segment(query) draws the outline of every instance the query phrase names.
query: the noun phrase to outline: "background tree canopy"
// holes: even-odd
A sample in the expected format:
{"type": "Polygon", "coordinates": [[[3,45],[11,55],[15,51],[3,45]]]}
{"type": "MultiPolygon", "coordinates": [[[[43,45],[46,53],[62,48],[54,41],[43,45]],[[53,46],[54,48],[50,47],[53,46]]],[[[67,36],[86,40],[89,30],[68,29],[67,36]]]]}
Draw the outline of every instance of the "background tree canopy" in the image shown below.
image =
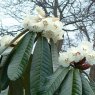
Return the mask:
{"type": "Polygon", "coordinates": [[[94,22],[95,16],[95,5],[94,0],[90,1],[92,0],[4,0],[4,1],[2,0],[1,3],[0,7],[1,11],[1,20],[0,31],[1,29],[0,35],[3,36],[5,34],[15,35],[16,33],[21,31],[23,27],[21,23],[22,23],[23,18],[25,15],[26,14],[35,14],[35,12],[33,11],[36,5],[41,6],[44,10],[47,15],[47,16],[52,14],[56,17],[59,17],[60,19],[64,24],[63,30],[67,32],[65,33],[64,38],[64,48],[61,49],[66,50],[67,48],[68,47],[75,46],[84,39],[86,39],[94,43],[94,26],[95,20],[94,22]],[[12,23],[11,25],[10,27],[8,23],[9,23],[13,20],[15,20],[15,21],[12,26],[12,23]],[[9,21],[5,18],[11,18],[10,21],[9,21]],[[5,21],[6,19],[6,23],[5,21]]]}

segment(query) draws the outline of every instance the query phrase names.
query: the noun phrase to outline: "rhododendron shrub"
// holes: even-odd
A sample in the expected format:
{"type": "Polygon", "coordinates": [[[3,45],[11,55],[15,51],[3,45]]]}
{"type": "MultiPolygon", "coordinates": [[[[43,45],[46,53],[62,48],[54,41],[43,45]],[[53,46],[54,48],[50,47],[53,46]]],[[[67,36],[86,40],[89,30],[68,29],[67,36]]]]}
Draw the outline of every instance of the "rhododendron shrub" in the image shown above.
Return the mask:
{"type": "Polygon", "coordinates": [[[14,38],[10,36],[7,35],[2,38],[1,37],[0,46],[0,75],[0,91],[2,91],[6,89],[8,89],[8,95],[95,95],[95,84],[84,71],[85,70],[89,68],[94,64],[95,56],[95,52],[92,48],[92,44],[90,42],[84,41],[79,44],[78,47],[73,47],[68,49],[67,52],[61,52],[58,54],[56,43],[61,39],[63,39],[63,37],[64,31],[62,30],[63,24],[63,23],[59,21],[59,19],[52,16],[47,18],[44,12],[41,7],[36,7],[36,12],[38,13],[34,16],[30,15],[27,15],[23,20],[23,22],[24,30],[14,38]],[[59,64],[57,65],[59,65],[57,69],[54,68],[55,65],[59,64]]]}

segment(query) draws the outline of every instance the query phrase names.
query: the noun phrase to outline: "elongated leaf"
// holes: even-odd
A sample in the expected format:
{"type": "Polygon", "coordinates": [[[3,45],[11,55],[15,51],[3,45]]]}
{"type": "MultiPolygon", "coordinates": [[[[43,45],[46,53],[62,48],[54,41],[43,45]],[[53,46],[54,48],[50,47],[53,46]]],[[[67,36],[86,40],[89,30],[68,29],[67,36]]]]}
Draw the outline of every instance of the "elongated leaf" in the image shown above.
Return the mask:
{"type": "Polygon", "coordinates": [[[54,93],[58,88],[62,82],[69,70],[69,68],[67,68],[59,67],[56,71],[50,78],[49,82],[47,82],[44,93],[42,94],[45,95],[53,95],[54,93]]]}
{"type": "Polygon", "coordinates": [[[22,81],[23,80],[19,79],[15,81],[10,81],[9,86],[9,90],[8,95],[24,95],[24,93],[22,81]]]}
{"type": "Polygon", "coordinates": [[[72,85],[73,81],[73,70],[70,70],[68,74],[64,80],[63,81],[61,90],[59,95],[72,95],[72,89],[73,83],[72,85]]]}
{"type": "Polygon", "coordinates": [[[72,94],[70,95],[82,95],[82,84],[79,70],[78,69],[74,69],[73,77],[73,81],[72,94]]]}
{"type": "Polygon", "coordinates": [[[31,66],[30,79],[30,89],[31,95],[37,95],[41,90],[44,84],[45,80],[45,78],[53,73],[53,69],[51,55],[49,45],[46,38],[40,36],[38,39],[37,44],[36,44],[34,52],[31,66]]]}
{"type": "Polygon", "coordinates": [[[91,88],[89,83],[87,79],[82,75],[81,74],[82,86],[82,95],[95,95],[92,89],[91,88]]]}
{"type": "Polygon", "coordinates": [[[6,63],[2,70],[2,73],[0,79],[0,89],[3,90],[4,90],[8,87],[9,81],[7,74],[8,63],[7,65],[6,63]]]}
{"type": "Polygon", "coordinates": [[[7,55],[2,56],[0,64],[1,69],[5,64],[7,62],[5,62],[9,54],[7,55]]]}
{"type": "Polygon", "coordinates": [[[17,49],[11,60],[10,64],[8,68],[8,76],[10,79],[11,80],[15,80],[19,78],[20,76],[21,78],[21,76],[25,70],[27,66],[27,63],[29,59],[33,45],[35,36],[35,33],[31,32],[28,33],[21,39],[20,44],[17,48],[17,49]]]}
{"type": "Polygon", "coordinates": [[[74,69],[76,70],[71,70],[68,74],[68,76],[64,79],[66,80],[63,80],[62,88],[59,95],[82,95],[82,85],[79,71],[78,69],[74,69]]]}
{"type": "Polygon", "coordinates": [[[25,95],[31,95],[30,92],[30,71],[32,58],[32,54],[29,59],[28,65],[24,74],[23,75],[23,86],[25,90],[25,95]]]}
{"type": "Polygon", "coordinates": [[[0,88],[1,90],[5,90],[8,86],[9,82],[9,79],[7,75],[7,71],[9,64],[11,60],[11,58],[15,52],[16,50],[16,46],[10,53],[7,58],[5,62],[3,67],[2,68],[1,74],[0,77],[0,88]]]}
{"type": "Polygon", "coordinates": [[[58,63],[58,52],[56,44],[54,43],[52,39],[51,40],[51,48],[52,58],[52,62],[55,67],[58,63]]]}

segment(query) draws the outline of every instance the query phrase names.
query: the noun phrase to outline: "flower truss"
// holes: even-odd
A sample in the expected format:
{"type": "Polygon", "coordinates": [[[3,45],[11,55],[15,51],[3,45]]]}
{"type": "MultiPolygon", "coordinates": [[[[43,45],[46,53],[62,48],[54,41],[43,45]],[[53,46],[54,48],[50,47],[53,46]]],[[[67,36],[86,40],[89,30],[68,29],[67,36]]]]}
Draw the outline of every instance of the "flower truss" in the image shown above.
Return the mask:
{"type": "Polygon", "coordinates": [[[91,68],[91,65],[95,64],[95,52],[92,47],[92,44],[90,42],[86,41],[82,41],[81,44],[80,43],[78,47],[73,47],[68,49],[67,52],[64,52],[60,53],[59,59],[59,63],[64,66],[67,67],[71,65],[76,68],[78,68],[84,70],[89,68],[90,66],[91,68]]]}
{"type": "Polygon", "coordinates": [[[47,17],[46,18],[45,13],[41,7],[37,6],[35,9],[37,13],[38,14],[34,16],[32,15],[27,15],[24,19],[23,21],[23,25],[25,29],[29,29],[30,31],[37,32],[42,32],[42,35],[48,39],[52,38],[55,44],[58,40],[63,39],[63,37],[62,37],[64,33],[63,29],[62,31],[63,25],[63,24],[60,20],[59,22],[59,18],[53,17],[47,17]]]}

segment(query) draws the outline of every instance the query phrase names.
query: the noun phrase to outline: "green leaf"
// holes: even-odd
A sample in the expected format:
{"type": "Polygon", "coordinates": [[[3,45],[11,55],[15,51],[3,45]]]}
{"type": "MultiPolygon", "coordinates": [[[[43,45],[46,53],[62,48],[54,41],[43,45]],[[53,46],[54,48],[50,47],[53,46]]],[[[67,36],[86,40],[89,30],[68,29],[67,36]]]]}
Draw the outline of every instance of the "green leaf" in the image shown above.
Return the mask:
{"type": "Polygon", "coordinates": [[[73,84],[72,91],[72,95],[82,95],[82,84],[79,70],[78,69],[74,69],[73,78],[73,84]]]}
{"type": "Polygon", "coordinates": [[[5,55],[2,55],[1,57],[0,68],[2,68],[4,66],[9,54],[5,55]]]}
{"type": "Polygon", "coordinates": [[[9,64],[11,60],[11,58],[15,52],[16,51],[16,47],[14,48],[13,49],[8,56],[5,62],[3,67],[2,68],[1,74],[0,77],[0,88],[1,90],[5,90],[8,86],[9,82],[9,79],[7,75],[7,71],[9,64]]]}
{"type": "Polygon", "coordinates": [[[9,81],[7,74],[8,63],[7,65],[6,63],[2,70],[2,73],[0,79],[0,89],[3,90],[4,90],[8,87],[9,81]]]}
{"type": "Polygon", "coordinates": [[[23,75],[23,86],[25,90],[25,95],[31,95],[30,92],[30,71],[32,59],[32,54],[29,59],[28,65],[24,74],[23,75]]]}
{"type": "MultiPolygon", "coordinates": [[[[69,68],[64,68],[60,66],[55,72],[49,79],[50,79],[47,83],[45,87],[45,89],[43,93],[43,95],[53,95],[54,93],[58,88],[67,74],[69,70],[69,68]]],[[[66,95],[66,94],[65,93],[65,95],[66,95]]]]}
{"type": "Polygon", "coordinates": [[[45,82],[45,78],[53,73],[53,69],[51,55],[50,48],[48,42],[46,38],[40,36],[38,39],[37,43],[35,47],[34,54],[33,52],[33,57],[31,66],[30,77],[30,89],[31,95],[37,95],[41,90],[45,82]]]}
{"type": "Polygon", "coordinates": [[[87,79],[82,75],[81,74],[82,86],[82,95],[95,95],[92,89],[91,88],[89,83],[87,79]]]}
{"type": "Polygon", "coordinates": [[[23,73],[26,69],[28,61],[30,56],[34,41],[35,37],[35,33],[31,32],[28,33],[21,39],[20,44],[19,44],[15,53],[11,59],[11,61],[8,68],[8,76],[10,80],[15,80],[22,76],[23,73]]]}
{"type": "Polygon", "coordinates": [[[72,95],[72,91],[73,83],[72,85],[73,81],[73,70],[70,70],[68,74],[63,81],[61,90],[59,95],[72,95]]]}
{"type": "Polygon", "coordinates": [[[22,81],[23,80],[19,79],[15,81],[10,81],[9,86],[9,88],[8,95],[24,95],[24,91],[22,81]]]}
{"type": "Polygon", "coordinates": [[[79,71],[78,69],[73,69],[75,70],[70,70],[70,73],[69,71],[68,75],[63,81],[62,87],[59,95],[82,95],[82,85],[79,71]]]}

